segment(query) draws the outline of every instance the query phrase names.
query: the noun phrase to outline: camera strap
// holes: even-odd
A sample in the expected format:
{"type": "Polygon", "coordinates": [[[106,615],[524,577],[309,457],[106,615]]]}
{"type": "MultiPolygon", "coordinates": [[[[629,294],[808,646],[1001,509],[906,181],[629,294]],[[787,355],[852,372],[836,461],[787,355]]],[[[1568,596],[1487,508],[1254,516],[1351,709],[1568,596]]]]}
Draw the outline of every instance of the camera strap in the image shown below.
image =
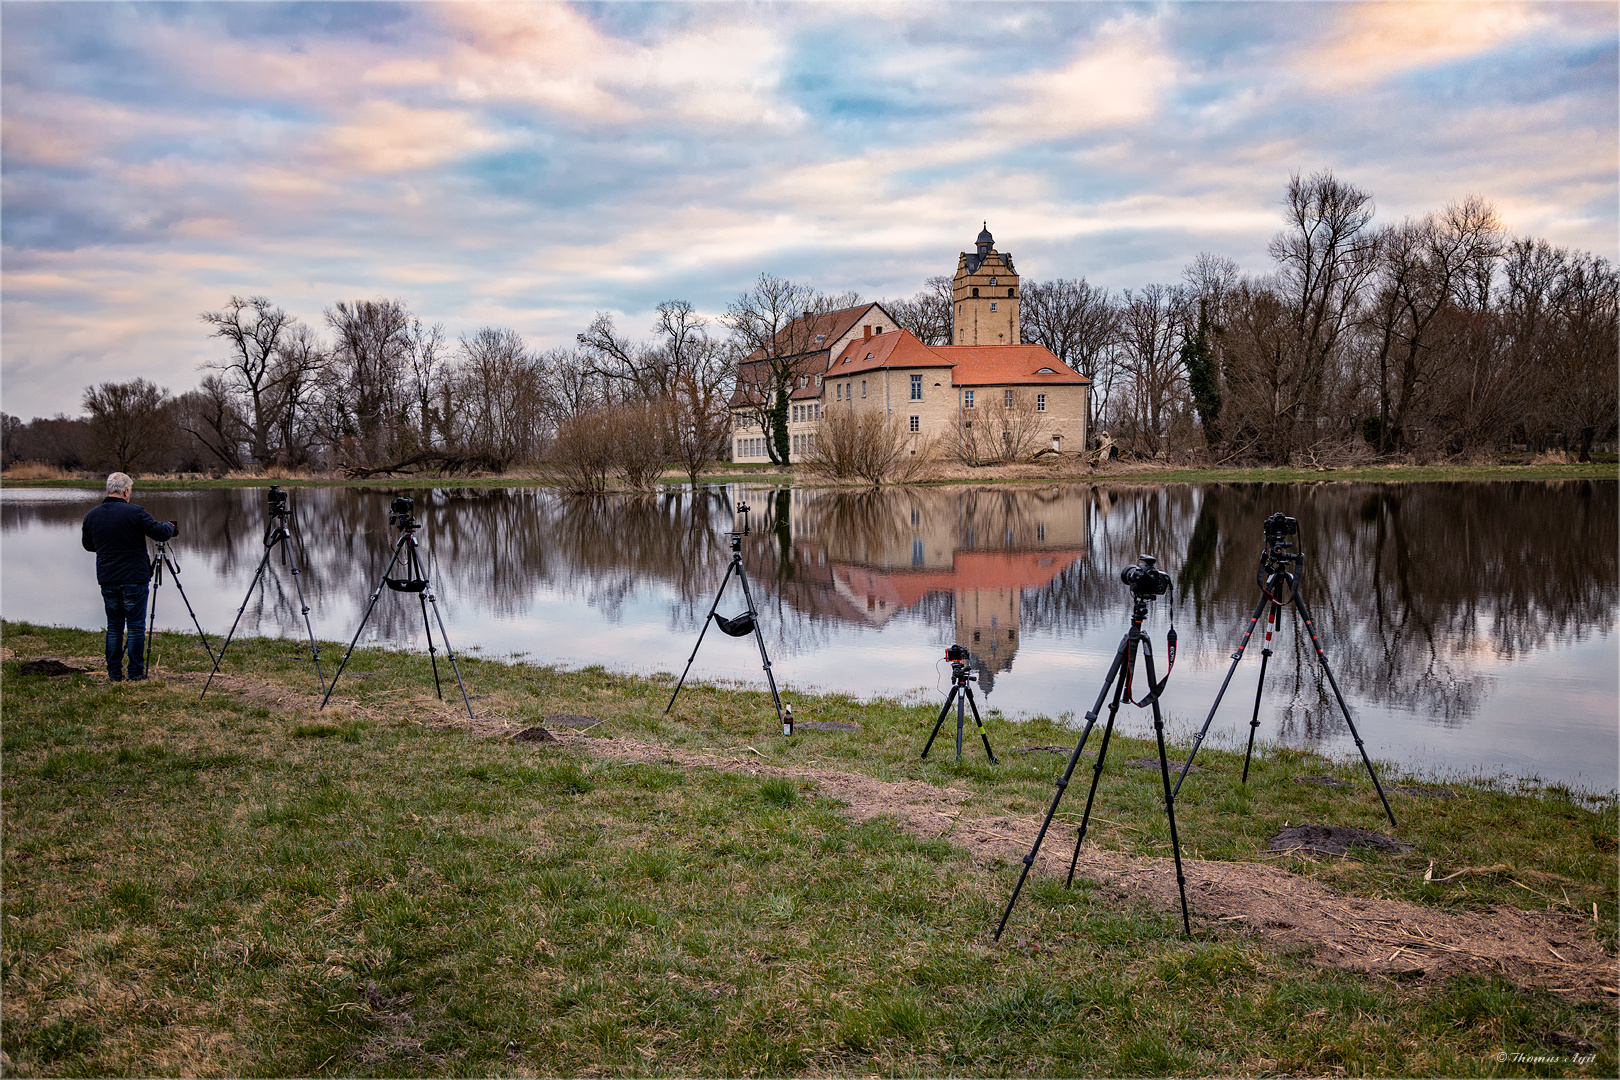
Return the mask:
{"type": "MultiPolygon", "coordinates": [[[[1166,637],[1166,652],[1167,666],[1164,675],[1157,683],[1150,686],[1150,691],[1139,700],[1131,698],[1131,678],[1134,671],[1127,671],[1125,697],[1134,707],[1148,707],[1161,696],[1167,684],[1176,659],[1177,649],[1177,635],[1174,627],[1173,592],[1170,610],[1170,625],[1166,637]]],[[[1144,633],[1143,642],[1151,656],[1151,646],[1144,633]]]]}

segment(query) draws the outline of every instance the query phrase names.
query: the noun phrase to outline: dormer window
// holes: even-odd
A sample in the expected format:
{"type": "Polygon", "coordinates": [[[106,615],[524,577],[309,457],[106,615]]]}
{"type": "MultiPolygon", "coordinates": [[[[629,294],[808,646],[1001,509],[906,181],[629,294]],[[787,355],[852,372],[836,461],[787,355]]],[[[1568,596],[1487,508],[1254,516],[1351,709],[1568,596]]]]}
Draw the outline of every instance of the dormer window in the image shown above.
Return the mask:
{"type": "Polygon", "coordinates": [[[817,334],[815,337],[815,344],[821,344],[825,339],[826,334],[817,334]]]}
{"type": "Polygon", "coordinates": [[[872,360],[874,357],[874,353],[868,352],[864,359],[867,360],[872,360]]]}
{"type": "Polygon", "coordinates": [[[1042,375],[1049,375],[1058,374],[1054,370],[1048,367],[1043,367],[1035,372],[1035,374],[1042,375]]]}

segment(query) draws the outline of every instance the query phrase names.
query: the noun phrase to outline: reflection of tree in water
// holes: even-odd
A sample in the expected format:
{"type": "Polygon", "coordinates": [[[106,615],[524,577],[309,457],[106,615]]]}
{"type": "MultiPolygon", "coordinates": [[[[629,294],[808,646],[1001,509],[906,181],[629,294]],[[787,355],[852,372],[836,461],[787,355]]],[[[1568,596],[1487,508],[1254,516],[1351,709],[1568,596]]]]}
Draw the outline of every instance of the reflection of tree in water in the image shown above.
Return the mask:
{"type": "MultiPolygon", "coordinates": [[[[842,559],[901,575],[911,570],[920,538],[929,566],[948,569],[956,551],[991,552],[1066,546],[1041,529],[1068,521],[1085,556],[1019,598],[1022,628],[1059,634],[1124,633],[1130,598],[1117,573],[1146,551],[1178,581],[1173,603],[1183,622],[1182,648],[1199,647],[1218,664],[1235,647],[1259,594],[1255,574],[1265,518],[1278,510],[1300,519],[1305,597],[1316,615],[1324,648],[1347,695],[1455,723],[1473,714],[1490,684],[1478,667],[1613,629],[1620,588],[1620,503],[1615,482],[1570,482],[1160,486],[1070,484],[1036,488],[930,488],[846,491],[743,489],[756,513],[743,555],[771,649],[797,653],[834,646],[848,625],[873,623],[837,595],[833,564],[842,559]]],[[[422,549],[441,605],[509,616],[524,614],[542,595],[563,594],[619,620],[635,595],[665,595],[669,630],[683,637],[697,632],[728,565],[733,503],[728,490],[715,488],[578,500],[540,489],[414,491],[422,549]]],[[[291,488],[295,545],[306,593],[325,629],[355,625],[399,536],[385,520],[395,490],[291,488]]],[[[243,589],[264,551],[266,495],[262,488],[185,493],[139,492],[136,499],[161,519],[178,518],[184,531],[174,550],[188,594],[205,586],[207,573],[243,589]]],[[[1278,710],[1287,735],[1337,734],[1342,723],[1302,628],[1286,613],[1268,673],[1267,703],[1278,710]]],[[[262,591],[250,598],[239,633],[304,634],[290,575],[277,555],[262,591]]],[[[42,523],[71,534],[95,499],[5,503],[4,531],[42,523]]],[[[388,593],[367,626],[380,639],[419,642],[422,615],[415,599],[388,593]]],[[[955,616],[949,592],[934,592],[911,604],[905,617],[934,628],[942,652],[955,616]]],[[[741,589],[729,586],[723,613],[741,610],[741,589]]],[[[1256,644],[1243,667],[1258,665],[1256,644]]],[[[233,615],[242,593],[226,597],[233,615]]]]}

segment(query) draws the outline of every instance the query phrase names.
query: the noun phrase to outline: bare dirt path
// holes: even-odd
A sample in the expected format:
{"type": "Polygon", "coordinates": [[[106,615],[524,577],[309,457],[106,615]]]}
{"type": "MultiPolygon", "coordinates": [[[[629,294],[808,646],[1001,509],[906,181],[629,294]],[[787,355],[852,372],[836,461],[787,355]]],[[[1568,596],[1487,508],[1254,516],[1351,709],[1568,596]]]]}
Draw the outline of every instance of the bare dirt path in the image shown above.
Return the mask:
{"type": "MultiPolygon", "coordinates": [[[[1318,964],[1401,978],[1431,980],[1465,972],[1498,972],[1517,985],[1543,987],[1575,999],[1613,999],[1617,993],[1616,958],[1597,944],[1590,921],[1562,913],[1534,913],[1499,905],[1483,911],[1451,912],[1397,900],[1349,896],[1281,868],[1261,864],[1185,860],[1188,900],[1197,922],[1236,924],[1269,943],[1312,946],[1318,964]]],[[[971,792],[913,781],[888,782],[832,769],[772,766],[747,747],[683,750],[626,738],[595,737],[559,729],[553,732],[562,745],[601,759],[700,766],[764,777],[782,776],[814,782],[821,794],[843,802],[857,822],[886,816],[917,837],[944,837],[986,863],[998,858],[1017,866],[1032,845],[1041,821],[978,813],[971,792]]],[[[1163,908],[1180,910],[1173,863],[1169,858],[1136,857],[1087,845],[1081,852],[1078,871],[1120,893],[1144,897],[1163,908]]],[[[1034,868],[1037,873],[1064,876],[1072,850],[1072,829],[1050,830],[1034,868]]]]}
{"type": "MultiPolygon", "coordinates": [[[[1597,944],[1591,921],[1568,913],[1530,912],[1499,905],[1486,910],[1450,911],[1394,900],[1350,896],[1280,867],[1261,864],[1185,860],[1188,901],[1196,923],[1237,925],[1268,943],[1311,947],[1317,964],[1399,978],[1431,980],[1465,972],[1500,973],[1516,985],[1542,987],[1575,1000],[1611,1000],[1620,995],[1617,958],[1597,944]]],[[[944,837],[985,864],[998,859],[1017,865],[1033,844],[1040,817],[1013,818],[976,807],[972,792],[914,781],[884,781],[831,768],[772,766],[750,746],[687,750],[621,737],[602,737],[558,725],[549,730],[559,747],[601,759],[673,764],[813,782],[820,793],[844,804],[856,822],[887,816],[913,836],[944,837]]],[[[1085,845],[1077,870],[1121,895],[1142,897],[1168,910],[1180,910],[1173,863],[1167,858],[1138,857],[1085,845]]],[[[303,711],[319,704],[320,695],[249,677],[220,674],[212,690],[281,711],[303,711]]],[[[430,726],[454,726],[492,737],[512,738],[519,729],[503,716],[468,717],[450,704],[423,696],[408,703],[414,717],[430,726]]],[[[1072,832],[1066,826],[1049,831],[1034,872],[1062,876],[1072,851],[1072,832]]],[[[326,714],[336,720],[398,711],[398,702],[382,709],[335,696],[326,714]]],[[[176,682],[201,686],[207,673],[156,673],[176,682]]],[[[100,657],[68,657],[67,663],[95,668],[100,657]]],[[[1027,940],[1031,915],[1021,915],[1027,940]]]]}

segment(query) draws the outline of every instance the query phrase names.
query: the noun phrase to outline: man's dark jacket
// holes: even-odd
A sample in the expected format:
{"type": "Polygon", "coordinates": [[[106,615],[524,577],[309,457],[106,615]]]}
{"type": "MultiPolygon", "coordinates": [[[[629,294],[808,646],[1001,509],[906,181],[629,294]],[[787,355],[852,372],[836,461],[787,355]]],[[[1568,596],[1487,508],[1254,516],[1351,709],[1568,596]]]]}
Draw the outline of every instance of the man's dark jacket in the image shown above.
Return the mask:
{"type": "Polygon", "coordinates": [[[151,570],[145,542],[146,537],[161,541],[171,539],[178,531],[167,523],[157,521],[140,506],[110,496],[86,515],[82,528],[82,544],[85,550],[95,552],[98,585],[142,584],[149,579],[151,570]]]}

